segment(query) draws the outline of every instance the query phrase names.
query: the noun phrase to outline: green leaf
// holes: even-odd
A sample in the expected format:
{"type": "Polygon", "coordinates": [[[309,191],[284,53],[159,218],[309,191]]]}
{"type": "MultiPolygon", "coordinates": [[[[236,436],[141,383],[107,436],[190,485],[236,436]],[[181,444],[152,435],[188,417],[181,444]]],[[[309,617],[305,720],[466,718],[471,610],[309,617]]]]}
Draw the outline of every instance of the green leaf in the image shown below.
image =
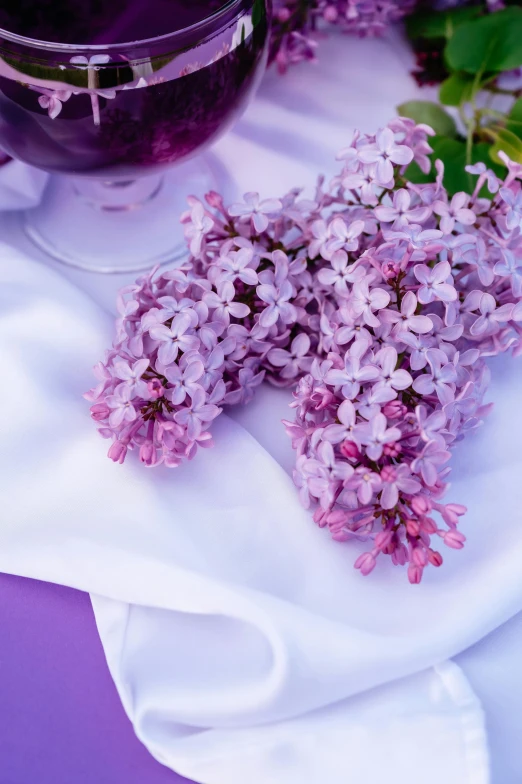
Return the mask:
{"type": "Polygon", "coordinates": [[[441,103],[450,106],[458,106],[472,99],[474,91],[474,77],[462,72],[453,74],[442,83],[439,92],[439,99],[441,103]]]}
{"type": "Polygon", "coordinates": [[[433,182],[435,178],[431,171],[427,174],[422,171],[417,163],[414,160],[408,167],[404,173],[404,177],[406,181],[416,184],[428,183],[433,182]]]}
{"type": "Polygon", "coordinates": [[[252,24],[254,28],[263,20],[265,13],[265,8],[266,8],[264,0],[255,0],[252,9],[252,24]]]}
{"type": "Polygon", "coordinates": [[[444,12],[433,12],[427,13],[422,11],[411,15],[406,19],[406,28],[408,37],[412,40],[420,38],[426,38],[430,39],[439,38],[450,38],[457,27],[465,22],[478,17],[481,13],[480,7],[475,6],[466,8],[459,8],[444,12]]]}
{"type": "Polygon", "coordinates": [[[504,165],[498,154],[501,151],[505,152],[511,160],[517,163],[522,163],[522,140],[509,130],[500,128],[497,132],[497,139],[490,149],[490,156],[493,161],[499,164],[504,165]]]}
{"type": "Polygon", "coordinates": [[[455,137],[457,132],[456,125],[452,117],[442,108],[437,104],[427,101],[409,101],[398,106],[397,110],[400,115],[414,120],[418,123],[423,123],[429,125],[439,136],[455,137]]]}
{"type": "Polygon", "coordinates": [[[520,138],[522,138],[522,99],[518,99],[513,106],[508,116],[507,121],[506,128],[520,138]]]}
{"type": "Polygon", "coordinates": [[[466,161],[466,145],[464,141],[442,137],[435,137],[429,141],[434,151],[432,157],[433,161],[439,159],[443,162],[445,167],[444,174],[444,184],[451,196],[459,191],[471,192],[473,188],[473,183],[472,176],[465,171],[466,161]]]}
{"type": "Polygon", "coordinates": [[[445,57],[450,68],[455,71],[465,71],[472,74],[503,71],[517,68],[522,65],[522,8],[512,7],[466,23],[458,27],[446,46],[445,57]]]}

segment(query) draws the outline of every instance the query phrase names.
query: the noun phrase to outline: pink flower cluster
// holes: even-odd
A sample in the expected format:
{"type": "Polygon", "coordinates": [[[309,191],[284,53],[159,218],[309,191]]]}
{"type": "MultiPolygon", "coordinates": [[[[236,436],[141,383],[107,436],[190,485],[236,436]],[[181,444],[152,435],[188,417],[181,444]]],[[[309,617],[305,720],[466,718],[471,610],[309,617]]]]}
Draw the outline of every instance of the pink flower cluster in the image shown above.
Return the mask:
{"type": "Polygon", "coordinates": [[[280,72],[285,72],[290,65],[306,60],[314,60],[317,43],[317,33],[320,28],[335,25],[343,31],[360,36],[373,36],[382,34],[389,26],[413,10],[418,0],[275,0],[270,57],[271,61],[275,61],[280,72]]]}
{"type": "Polygon", "coordinates": [[[205,204],[193,198],[182,220],[192,256],[182,268],[142,278],[120,296],[118,332],[113,349],[97,369],[99,385],[89,393],[92,415],[104,436],[112,439],[109,457],[122,462],[128,449],[138,449],[144,464],[175,466],[211,442],[209,427],[224,405],[248,401],[264,378],[277,385],[294,385],[295,420],[285,423],[297,454],[294,478],[303,504],[313,508],[315,521],[339,541],[356,538],[370,542],[370,549],[358,558],[355,566],[367,575],[382,553],[407,566],[410,582],[418,583],[427,564],[440,565],[443,559],[433,543],[439,538],[448,546],[461,549],[465,539],[456,527],[465,507],[443,502],[452,447],[480,423],[488,408],[482,404],[489,377],[484,358],[509,350],[522,352],[522,167],[505,160],[509,171],[502,182],[481,163],[469,169],[477,177],[474,193],[447,196],[440,161],[436,182],[416,186],[405,178],[411,160],[428,171],[431,129],[400,117],[373,136],[355,133],[349,146],[340,153],[341,168],[327,188],[320,177],[313,199],[304,199],[297,189],[280,199],[261,200],[256,193],[245,194],[244,201],[226,208],[219,194],[208,193],[205,204]]]}

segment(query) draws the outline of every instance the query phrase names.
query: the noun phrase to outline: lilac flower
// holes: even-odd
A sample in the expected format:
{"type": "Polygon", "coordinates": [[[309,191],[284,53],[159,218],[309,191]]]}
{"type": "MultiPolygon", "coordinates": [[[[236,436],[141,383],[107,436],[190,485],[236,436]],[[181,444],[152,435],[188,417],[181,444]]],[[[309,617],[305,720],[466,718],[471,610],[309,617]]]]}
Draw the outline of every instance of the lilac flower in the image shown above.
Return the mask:
{"type": "Polygon", "coordinates": [[[354,405],[350,400],[344,400],[340,405],[337,412],[337,417],[340,424],[332,424],[327,426],[323,433],[323,439],[333,444],[337,444],[344,440],[354,440],[354,434],[356,418],[356,413],[354,405]]]}
{"type": "Polygon", "coordinates": [[[234,300],[236,292],[233,283],[226,281],[219,284],[217,292],[208,292],[203,295],[203,302],[210,308],[214,310],[214,318],[215,318],[229,325],[230,321],[230,317],[242,318],[246,316],[250,313],[250,308],[245,304],[234,300]]]}
{"type": "Polygon", "coordinates": [[[508,208],[505,218],[507,229],[511,230],[521,226],[522,220],[522,192],[518,191],[516,194],[510,188],[501,188],[499,192],[502,199],[508,208]]]}
{"type": "MultiPolygon", "coordinates": [[[[473,174],[480,175],[479,182],[486,181],[490,193],[494,194],[498,192],[499,188],[499,180],[492,170],[486,167],[486,165],[482,162],[478,162],[477,164],[471,165],[465,167],[466,172],[473,174]]],[[[480,190],[480,186],[476,187],[480,190]]]]}
{"type": "Polygon", "coordinates": [[[311,234],[313,237],[309,245],[308,251],[311,259],[315,258],[320,254],[324,257],[323,255],[326,251],[326,244],[330,236],[329,228],[324,220],[317,220],[311,223],[311,234]]]}
{"type": "Polygon", "coordinates": [[[463,192],[459,192],[454,195],[449,204],[440,200],[436,201],[433,205],[433,210],[437,215],[441,216],[440,227],[444,234],[450,234],[453,230],[457,222],[463,225],[473,225],[476,220],[476,216],[474,212],[465,205],[469,205],[469,196],[463,192]]]}
{"type": "Polygon", "coordinates": [[[300,334],[293,340],[289,350],[277,348],[271,349],[268,353],[268,360],[276,367],[280,368],[281,378],[288,379],[296,378],[301,373],[310,369],[312,358],[307,356],[311,346],[310,338],[304,334],[300,334]]]}
{"type": "Polygon", "coordinates": [[[428,395],[435,393],[443,406],[454,399],[454,384],[457,380],[457,376],[455,368],[453,364],[449,363],[442,365],[438,355],[431,349],[427,351],[427,359],[432,372],[418,376],[413,383],[413,387],[415,391],[423,395],[428,395]]]}
{"type": "Polygon", "coordinates": [[[292,287],[289,281],[284,281],[278,290],[274,285],[264,284],[257,287],[257,296],[268,305],[262,312],[259,318],[259,322],[262,327],[271,327],[280,319],[285,323],[289,323],[295,319],[295,310],[293,305],[289,301],[293,295],[292,287]]]}
{"type": "Polygon", "coordinates": [[[446,424],[447,417],[445,413],[447,406],[442,410],[436,410],[428,416],[426,406],[420,405],[415,408],[415,413],[419,426],[420,435],[423,441],[428,442],[433,441],[443,446],[445,445],[445,439],[442,431],[446,424]]]}
{"type": "Polygon", "coordinates": [[[253,258],[253,249],[242,248],[237,251],[230,251],[226,256],[220,257],[219,264],[223,272],[220,276],[221,280],[228,280],[233,282],[237,279],[248,285],[256,285],[258,282],[258,277],[256,272],[250,265],[253,258]]]}
{"type": "Polygon", "coordinates": [[[339,482],[345,482],[353,475],[354,471],[353,467],[347,462],[340,462],[336,460],[332,445],[328,442],[324,441],[318,446],[317,453],[317,458],[307,461],[306,466],[309,473],[308,488],[311,494],[320,499],[323,509],[333,498],[334,494],[339,482]]]}
{"type": "Polygon", "coordinates": [[[184,232],[186,239],[190,241],[190,252],[195,256],[200,254],[205,236],[211,231],[214,225],[213,221],[205,212],[203,205],[198,201],[194,203],[190,215],[190,221],[187,225],[184,232]]]}
{"type": "MultiPolygon", "coordinates": [[[[375,389],[391,391],[391,397],[387,397],[388,401],[396,396],[396,391],[406,389],[411,385],[413,380],[409,372],[403,369],[396,369],[398,358],[397,350],[391,346],[385,346],[375,356],[375,362],[379,364],[381,371],[377,379],[377,383],[375,389]]],[[[382,402],[386,402],[383,397],[382,402]]]]}
{"type": "Polygon", "coordinates": [[[423,480],[428,487],[432,487],[437,483],[439,467],[445,464],[450,459],[450,453],[442,448],[436,441],[432,441],[426,444],[421,454],[412,463],[412,468],[413,472],[421,475],[423,480]]]}
{"type": "Polygon", "coordinates": [[[349,227],[342,218],[338,217],[331,222],[329,229],[330,238],[327,242],[322,256],[326,259],[331,259],[332,255],[341,250],[350,251],[358,250],[359,245],[358,237],[362,234],[364,228],[364,221],[360,220],[355,220],[349,227]]]}
{"type": "Polygon", "coordinates": [[[59,90],[53,91],[49,90],[38,98],[38,102],[41,107],[48,110],[48,114],[51,119],[55,119],[61,112],[63,103],[69,100],[72,95],[72,91],[64,90],[59,90]]]}
{"type": "Polygon", "coordinates": [[[189,315],[182,313],[177,316],[173,319],[171,329],[164,325],[153,326],[149,331],[150,336],[155,340],[161,343],[158,352],[158,359],[164,367],[174,362],[180,351],[187,351],[198,348],[199,344],[198,338],[193,335],[186,334],[191,327],[191,320],[189,315]]]}
{"type": "Polygon", "coordinates": [[[346,352],[344,359],[344,369],[330,369],[326,375],[326,381],[330,384],[337,386],[341,386],[343,396],[350,400],[354,399],[359,393],[362,382],[374,380],[379,376],[379,369],[373,365],[366,365],[361,367],[361,358],[367,349],[368,344],[363,341],[356,341],[350,350],[346,352]]]}
{"type": "Polygon", "coordinates": [[[374,312],[381,310],[387,306],[390,300],[390,294],[382,288],[373,288],[370,292],[369,283],[365,280],[360,280],[354,284],[350,300],[350,309],[356,317],[361,316],[367,325],[373,327],[377,327],[380,323],[374,312]]]}
{"type": "Polygon", "coordinates": [[[418,301],[423,304],[428,304],[434,300],[438,300],[444,302],[451,302],[457,299],[457,292],[452,284],[451,267],[448,262],[444,261],[438,263],[431,269],[425,265],[416,265],[414,269],[415,276],[421,285],[417,293],[418,301]]]}
{"type": "Polygon", "coordinates": [[[107,397],[106,402],[111,412],[109,416],[109,425],[113,428],[117,428],[124,423],[133,422],[136,418],[137,414],[132,402],[132,390],[127,384],[120,384],[116,389],[114,394],[107,397]]]}
{"type": "MultiPolygon", "coordinates": [[[[410,224],[402,226],[398,231],[385,232],[384,236],[387,241],[392,240],[407,240],[412,249],[422,252],[431,249],[439,249],[444,246],[440,244],[440,240],[443,236],[443,232],[437,229],[423,229],[423,227],[417,224],[410,224]]],[[[421,252],[421,257],[424,258],[425,254],[421,252]]]]}
{"type": "Polygon", "coordinates": [[[228,211],[232,217],[239,217],[243,220],[251,220],[254,228],[257,233],[261,233],[265,231],[269,224],[269,216],[280,211],[282,207],[281,201],[277,199],[267,199],[260,202],[258,193],[250,192],[244,195],[244,203],[233,204],[228,211]]]}
{"type": "Polygon", "coordinates": [[[399,491],[410,495],[421,491],[421,484],[412,477],[410,467],[404,464],[397,466],[385,466],[381,472],[382,492],[380,502],[383,509],[391,509],[395,507],[399,499],[399,491]]]}
{"type": "Polygon", "coordinates": [[[114,366],[114,375],[126,383],[129,389],[131,395],[143,393],[146,384],[141,380],[143,375],[149,366],[149,360],[145,358],[131,364],[123,360],[115,361],[114,366]]]}
{"type": "Polygon", "coordinates": [[[355,491],[359,500],[362,505],[366,506],[371,503],[374,496],[381,490],[382,486],[381,480],[379,475],[370,469],[360,466],[355,471],[351,478],[346,482],[345,486],[347,490],[355,491]]]}
{"type": "Polygon", "coordinates": [[[386,417],[382,414],[378,414],[371,419],[369,423],[361,426],[358,435],[362,444],[366,446],[366,453],[371,460],[378,460],[382,455],[384,445],[397,441],[401,436],[401,431],[396,427],[387,428],[387,422],[386,417]]]}
{"type": "Polygon", "coordinates": [[[181,425],[186,426],[189,439],[193,440],[200,436],[203,425],[213,420],[220,413],[220,409],[215,405],[206,403],[206,396],[203,388],[198,388],[193,391],[190,407],[182,408],[174,414],[174,421],[181,425]]]}
{"type": "Polygon", "coordinates": [[[422,223],[430,217],[431,213],[431,209],[425,205],[411,208],[411,196],[407,189],[402,188],[396,191],[393,197],[393,201],[392,206],[379,205],[375,208],[374,213],[379,220],[384,223],[394,223],[393,229],[398,229],[402,226],[409,223],[422,223]]]}
{"type": "Polygon", "coordinates": [[[349,263],[347,253],[343,250],[338,250],[331,258],[331,268],[324,268],[319,271],[318,276],[318,280],[325,285],[333,286],[336,292],[341,296],[347,297],[348,293],[348,284],[361,281],[365,274],[364,269],[349,263]]]}
{"type": "Polygon", "coordinates": [[[500,330],[500,326],[499,322],[505,322],[510,320],[513,307],[510,303],[497,309],[495,298],[490,293],[483,293],[480,298],[479,306],[480,316],[470,325],[470,334],[476,336],[496,334],[500,330]]]}
{"type": "Polygon", "coordinates": [[[381,184],[388,184],[393,178],[394,171],[392,164],[407,165],[413,160],[413,153],[411,149],[405,145],[397,144],[394,133],[389,128],[385,128],[378,133],[374,143],[369,145],[363,146],[359,151],[359,158],[363,163],[370,164],[377,163],[377,176],[381,184]]]}
{"type": "Polygon", "coordinates": [[[178,365],[173,365],[165,370],[165,375],[171,386],[166,396],[174,405],[179,405],[184,402],[187,395],[192,398],[198,389],[202,389],[197,383],[203,375],[204,371],[204,366],[201,361],[197,360],[188,364],[183,371],[178,365]]]}
{"type": "Polygon", "coordinates": [[[502,260],[496,263],[494,269],[494,273],[501,277],[509,277],[510,279],[513,296],[519,299],[522,295],[522,258],[518,257],[505,247],[502,251],[502,260]]]}
{"type": "Polygon", "coordinates": [[[417,307],[417,298],[414,292],[408,291],[404,296],[401,305],[400,312],[393,310],[383,310],[380,314],[380,318],[381,322],[395,324],[395,333],[399,335],[405,332],[410,331],[421,334],[425,334],[433,330],[433,325],[429,317],[422,315],[415,315],[417,307]]]}

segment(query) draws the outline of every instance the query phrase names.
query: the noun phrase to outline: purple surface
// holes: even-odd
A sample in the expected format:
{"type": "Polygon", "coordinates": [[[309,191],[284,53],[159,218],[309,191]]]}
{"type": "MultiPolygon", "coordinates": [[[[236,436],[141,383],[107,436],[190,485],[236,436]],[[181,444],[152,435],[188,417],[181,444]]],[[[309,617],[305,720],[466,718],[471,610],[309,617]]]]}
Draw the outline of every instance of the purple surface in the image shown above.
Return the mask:
{"type": "Polygon", "coordinates": [[[0,574],[0,784],[182,784],[187,781],[155,761],[136,737],[131,724],[124,712],[106,663],[88,595],[56,585],[0,574]]]}

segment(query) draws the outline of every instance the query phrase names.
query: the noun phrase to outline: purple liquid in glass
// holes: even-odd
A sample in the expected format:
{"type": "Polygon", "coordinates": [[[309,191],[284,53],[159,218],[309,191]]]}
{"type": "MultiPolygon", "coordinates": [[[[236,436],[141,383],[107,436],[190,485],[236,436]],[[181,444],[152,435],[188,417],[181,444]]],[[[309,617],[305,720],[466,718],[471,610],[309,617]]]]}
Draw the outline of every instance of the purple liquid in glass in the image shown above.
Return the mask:
{"type": "Polygon", "coordinates": [[[47,171],[96,177],[111,180],[153,174],[191,155],[213,141],[238,116],[258,80],[266,52],[267,16],[264,0],[130,0],[9,0],[0,10],[0,54],[0,145],[11,155],[47,171]],[[10,38],[11,33],[38,40],[72,45],[67,53],[60,47],[33,45],[10,38]],[[110,46],[105,50],[75,51],[74,46],[110,46]],[[95,67],[87,61],[97,55],[95,67]]]}

